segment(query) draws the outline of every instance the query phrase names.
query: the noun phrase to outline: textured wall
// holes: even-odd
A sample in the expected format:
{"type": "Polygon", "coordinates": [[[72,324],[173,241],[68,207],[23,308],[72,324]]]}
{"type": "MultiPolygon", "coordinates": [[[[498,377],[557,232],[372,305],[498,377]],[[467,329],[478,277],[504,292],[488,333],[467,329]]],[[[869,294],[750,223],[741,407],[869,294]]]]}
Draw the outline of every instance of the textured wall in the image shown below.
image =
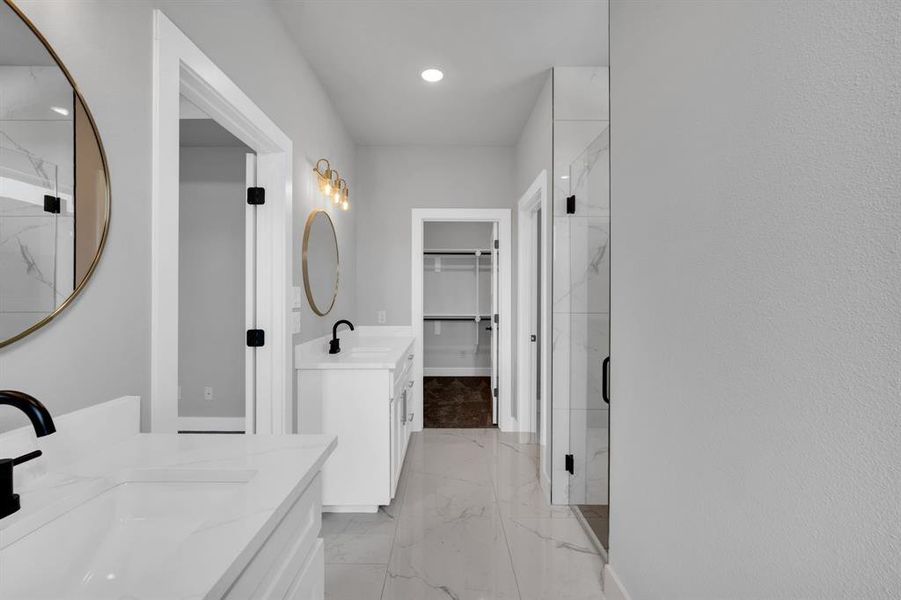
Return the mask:
{"type": "Polygon", "coordinates": [[[612,302],[612,399],[611,564],[635,600],[658,598],[896,598],[901,596],[901,470],[901,267],[901,2],[640,2],[614,1],[611,14],[612,302]]]}

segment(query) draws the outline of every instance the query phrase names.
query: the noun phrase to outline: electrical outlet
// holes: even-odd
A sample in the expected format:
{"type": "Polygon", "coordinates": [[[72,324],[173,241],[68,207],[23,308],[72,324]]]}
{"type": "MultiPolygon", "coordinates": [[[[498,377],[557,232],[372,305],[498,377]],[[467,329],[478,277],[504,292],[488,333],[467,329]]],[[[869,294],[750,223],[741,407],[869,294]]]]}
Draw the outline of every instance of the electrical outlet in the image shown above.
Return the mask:
{"type": "Polygon", "coordinates": [[[293,286],[293,308],[298,309],[302,308],[302,296],[303,298],[302,288],[298,286],[293,286]]]}
{"type": "Polygon", "coordinates": [[[385,324],[387,320],[386,314],[386,310],[381,310],[377,311],[377,318],[378,324],[385,324]]]}
{"type": "Polygon", "coordinates": [[[291,328],[292,334],[296,334],[300,333],[301,329],[301,314],[299,311],[291,312],[291,328]]]}
{"type": "Polygon", "coordinates": [[[209,401],[213,399],[213,388],[210,386],[205,386],[204,389],[204,399],[209,401]]]}

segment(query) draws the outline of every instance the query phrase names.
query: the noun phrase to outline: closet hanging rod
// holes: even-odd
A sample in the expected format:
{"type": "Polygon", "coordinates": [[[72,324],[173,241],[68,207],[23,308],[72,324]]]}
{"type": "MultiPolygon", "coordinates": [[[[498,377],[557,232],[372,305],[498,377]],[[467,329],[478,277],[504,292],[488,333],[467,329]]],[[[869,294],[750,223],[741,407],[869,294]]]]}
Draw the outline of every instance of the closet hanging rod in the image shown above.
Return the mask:
{"type": "MultiPolygon", "coordinates": [[[[475,321],[477,315],[427,315],[423,317],[424,321],[475,321]]],[[[478,315],[479,320],[490,320],[490,315],[478,315]]]]}
{"type": "Polygon", "coordinates": [[[423,254],[428,255],[475,255],[479,253],[483,255],[491,255],[491,249],[459,249],[437,250],[430,250],[426,249],[423,254]]]}

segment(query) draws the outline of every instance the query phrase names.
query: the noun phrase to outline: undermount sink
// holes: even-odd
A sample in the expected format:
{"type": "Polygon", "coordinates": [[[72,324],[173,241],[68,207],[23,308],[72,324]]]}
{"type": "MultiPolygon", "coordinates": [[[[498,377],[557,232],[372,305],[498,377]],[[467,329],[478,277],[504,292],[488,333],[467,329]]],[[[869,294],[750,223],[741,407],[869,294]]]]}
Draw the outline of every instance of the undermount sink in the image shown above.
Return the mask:
{"type": "Polygon", "coordinates": [[[98,493],[76,504],[68,510],[31,530],[2,550],[2,575],[0,579],[0,598],[45,598],[66,597],[103,599],[129,597],[130,591],[141,588],[140,581],[166,570],[163,566],[175,559],[171,550],[204,522],[254,475],[254,470],[130,470],[98,493]],[[132,558],[136,547],[142,548],[140,561],[132,558]]]}

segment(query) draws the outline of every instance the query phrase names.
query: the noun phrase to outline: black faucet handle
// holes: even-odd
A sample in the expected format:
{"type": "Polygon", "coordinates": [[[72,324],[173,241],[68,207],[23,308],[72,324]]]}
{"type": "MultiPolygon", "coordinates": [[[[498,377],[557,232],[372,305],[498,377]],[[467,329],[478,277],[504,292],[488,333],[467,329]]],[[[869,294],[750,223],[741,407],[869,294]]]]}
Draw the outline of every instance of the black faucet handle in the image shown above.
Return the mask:
{"type": "Polygon", "coordinates": [[[21,464],[37,458],[43,455],[42,450],[36,450],[31,452],[30,452],[12,459],[12,464],[13,466],[21,464]]]}

